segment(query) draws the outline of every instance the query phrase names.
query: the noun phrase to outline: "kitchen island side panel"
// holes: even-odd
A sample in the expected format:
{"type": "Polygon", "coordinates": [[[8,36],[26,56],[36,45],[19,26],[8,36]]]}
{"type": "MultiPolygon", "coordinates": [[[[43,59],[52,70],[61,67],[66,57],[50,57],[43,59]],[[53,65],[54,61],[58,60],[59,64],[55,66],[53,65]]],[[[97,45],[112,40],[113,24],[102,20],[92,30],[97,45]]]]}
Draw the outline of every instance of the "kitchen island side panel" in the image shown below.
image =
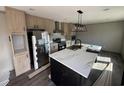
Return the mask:
{"type": "Polygon", "coordinates": [[[50,60],[51,64],[51,78],[54,83],[59,86],[78,86],[85,85],[86,78],[80,75],[74,71],[60,63],[55,60],[51,58],[50,60]]]}

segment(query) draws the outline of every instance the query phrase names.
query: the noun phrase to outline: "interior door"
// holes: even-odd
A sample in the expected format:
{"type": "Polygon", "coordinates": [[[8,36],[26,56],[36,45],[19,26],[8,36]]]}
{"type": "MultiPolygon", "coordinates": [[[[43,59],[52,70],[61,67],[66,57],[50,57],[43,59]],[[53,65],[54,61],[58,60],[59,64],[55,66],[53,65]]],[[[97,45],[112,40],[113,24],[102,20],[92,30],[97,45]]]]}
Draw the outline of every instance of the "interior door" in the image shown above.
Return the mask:
{"type": "Polygon", "coordinates": [[[30,56],[29,58],[28,48],[27,45],[28,47],[27,43],[28,45],[27,41],[27,37],[26,34],[20,33],[12,33],[11,36],[11,43],[13,52],[14,64],[16,75],[17,76],[22,74],[31,69],[30,64],[30,58],[29,60],[30,56]]]}
{"type": "Polygon", "coordinates": [[[28,71],[29,70],[30,70],[29,58],[28,57],[28,52],[24,52],[22,53],[21,53],[15,56],[15,61],[14,62],[16,75],[17,76],[28,71]]]}

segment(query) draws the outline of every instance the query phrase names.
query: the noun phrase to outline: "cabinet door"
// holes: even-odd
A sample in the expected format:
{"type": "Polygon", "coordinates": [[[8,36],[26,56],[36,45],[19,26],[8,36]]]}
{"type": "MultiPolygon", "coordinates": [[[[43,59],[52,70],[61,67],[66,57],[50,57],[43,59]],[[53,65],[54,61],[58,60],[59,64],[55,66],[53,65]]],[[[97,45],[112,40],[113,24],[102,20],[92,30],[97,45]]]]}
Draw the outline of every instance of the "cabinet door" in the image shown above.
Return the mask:
{"type": "Polygon", "coordinates": [[[49,31],[47,32],[52,33],[53,33],[53,31],[55,28],[55,22],[52,20],[50,20],[49,23],[49,31]]]}
{"type": "Polygon", "coordinates": [[[63,26],[64,30],[64,34],[65,36],[69,35],[69,24],[67,23],[65,23],[63,24],[64,28],[63,26]]]}
{"type": "Polygon", "coordinates": [[[38,26],[38,28],[43,29],[45,29],[45,20],[42,18],[35,16],[31,16],[33,15],[26,14],[26,18],[27,28],[35,28],[33,27],[38,26]]]}
{"type": "Polygon", "coordinates": [[[16,24],[15,28],[16,26],[15,32],[20,32],[24,33],[26,27],[25,20],[25,16],[24,12],[19,11],[15,11],[15,22],[16,24]]]}
{"type": "Polygon", "coordinates": [[[45,29],[45,25],[46,21],[45,19],[39,17],[38,20],[38,25],[40,29],[45,29]]]}
{"type": "Polygon", "coordinates": [[[15,31],[15,27],[16,23],[14,22],[15,20],[15,15],[14,11],[11,11],[11,9],[7,7],[6,8],[6,16],[8,28],[10,30],[8,30],[10,34],[12,31],[15,31]]]}
{"type": "Polygon", "coordinates": [[[71,32],[75,31],[75,25],[71,23],[69,23],[69,27],[70,31],[71,32]]]}
{"type": "Polygon", "coordinates": [[[51,58],[50,60],[51,66],[51,78],[53,82],[57,85],[62,86],[77,86],[81,85],[81,80],[82,82],[81,78],[82,80],[82,76],[79,75],[79,74],[67,67],[62,64],[51,58]]]}
{"type": "Polygon", "coordinates": [[[45,30],[49,32],[50,28],[50,20],[46,19],[45,22],[45,30]]]}
{"type": "Polygon", "coordinates": [[[26,19],[27,27],[30,28],[34,28],[34,26],[38,26],[38,28],[43,29],[44,29],[50,33],[52,33],[55,28],[55,25],[53,20],[48,19],[40,17],[34,16],[27,14],[26,15],[26,19]]]}
{"type": "Polygon", "coordinates": [[[62,69],[60,64],[53,59],[51,57],[50,61],[51,65],[51,78],[53,82],[57,85],[63,85],[61,84],[62,74],[62,69]]]}
{"type": "Polygon", "coordinates": [[[49,33],[53,33],[53,31],[55,28],[55,24],[53,20],[47,19],[46,18],[45,26],[45,30],[49,32],[49,33]]]}
{"type": "Polygon", "coordinates": [[[26,25],[25,22],[25,13],[23,12],[12,8],[6,7],[6,13],[7,21],[10,33],[14,32],[18,32],[21,33],[19,32],[24,33],[26,25]]]}
{"type": "Polygon", "coordinates": [[[27,28],[33,28],[34,26],[34,20],[33,22],[34,17],[30,15],[26,14],[26,22],[27,28]]]}
{"type": "Polygon", "coordinates": [[[71,24],[69,23],[63,23],[64,28],[63,26],[64,30],[64,35],[66,38],[67,39],[71,39],[71,24]]]}
{"type": "Polygon", "coordinates": [[[26,72],[26,71],[30,70],[30,66],[29,57],[27,52],[25,52],[21,54],[15,56],[15,60],[14,63],[16,75],[17,76],[21,74],[26,72]]]}

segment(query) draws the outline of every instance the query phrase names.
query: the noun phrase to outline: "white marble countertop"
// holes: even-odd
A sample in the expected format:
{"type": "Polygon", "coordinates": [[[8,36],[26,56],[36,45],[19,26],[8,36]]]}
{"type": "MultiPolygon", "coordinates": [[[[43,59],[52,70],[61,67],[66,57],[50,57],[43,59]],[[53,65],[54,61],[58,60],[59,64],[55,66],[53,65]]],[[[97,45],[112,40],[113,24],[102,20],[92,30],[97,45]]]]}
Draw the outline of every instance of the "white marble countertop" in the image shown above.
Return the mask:
{"type": "Polygon", "coordinates": [[[92,53],[86,52],[86,48],[85,50],[86,47],[81,48],[83,49],[79,49],[75,51],[69,49],[65,49],[54,53],[49,55],[50,57],[64,65],[76,72],[86,78],[88,78],[89,75],[92,68],[93,64],[95,61],[97,57],[97,54],[96,53],[92,53]]]}

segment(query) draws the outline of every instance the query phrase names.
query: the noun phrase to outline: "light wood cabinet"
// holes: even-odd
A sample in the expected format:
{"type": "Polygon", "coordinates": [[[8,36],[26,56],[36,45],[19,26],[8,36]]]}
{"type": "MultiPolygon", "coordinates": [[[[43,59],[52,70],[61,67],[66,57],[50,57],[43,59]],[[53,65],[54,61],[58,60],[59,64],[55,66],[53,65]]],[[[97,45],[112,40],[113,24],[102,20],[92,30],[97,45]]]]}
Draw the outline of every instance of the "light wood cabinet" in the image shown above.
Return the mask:
{"type": "Polygon", "coordinates": [[[40,29],[44,29],[50,33],[52,33],[55,28],[54,21],[52,20],[40,17],[34,16],[27,14],[26,15],[26,20],[27,28],[31,28],[38,27],[40,29]]]}
{"type": "Polygon", "coordinates": [[[53,20],[47,19],[46,20],[45,28],[49,33],[53,33],[53,31],[55,28],[55,24],[53,20]]]}
{"type": "Polygon", "coordinates": [[[26,13],[26,24],[27,28],[33,28],[35,22],[33,20],[33,16],[27,15],[26,13]]]}
{"type": "Polygon", "coordinates": [[[27,28],[36,28],[34,27],[38,28],[37,27],[41,29],[45,29],[45,20],[42,18],[35,16],[31,16],[33,15],[26,14],[26,20],[27,28]]]}
{"type": "Polygon", "coordinates": [[[37,27],[41,29],[44,29],[45,27],[45,23],[44,19],[40,18],[41,17],[34,16],[27,14],[26,15],[26,22],[27,28],[32,28],[37,27]]]}
{"type": "Polygon", "coordinates": [[[36,23],[40,29],[45,29],[45,19],[38,17],[36,17],[37,23],[36,23]]]}
{"type": "Polygon", "coordinates": [[[69,26],[70,32],[74,32],[75,30],[75,25],[71,23],[69,23],[69,26]]]}
{"type": "Polygon", "coordinates": [[[71,24],[69,23],[63,23],[64,35],[66,38],[66,39],[70,39],[71,35],[71,24]]]}
{"type": "Polygon", "coordinates": [[[23,12],[12,8],[6,7],[6,16],[9,30],[9,33],[16,32],[18,32],[21,33],[19,32],[24,33],[26,29],[25,18],[25,13],[23,12]]]}
{"type": "Polygon", "coordinates": [[[66,23],[64,23],[64,35],[66,36],[68,33],[68,24],[66,23]]]}

